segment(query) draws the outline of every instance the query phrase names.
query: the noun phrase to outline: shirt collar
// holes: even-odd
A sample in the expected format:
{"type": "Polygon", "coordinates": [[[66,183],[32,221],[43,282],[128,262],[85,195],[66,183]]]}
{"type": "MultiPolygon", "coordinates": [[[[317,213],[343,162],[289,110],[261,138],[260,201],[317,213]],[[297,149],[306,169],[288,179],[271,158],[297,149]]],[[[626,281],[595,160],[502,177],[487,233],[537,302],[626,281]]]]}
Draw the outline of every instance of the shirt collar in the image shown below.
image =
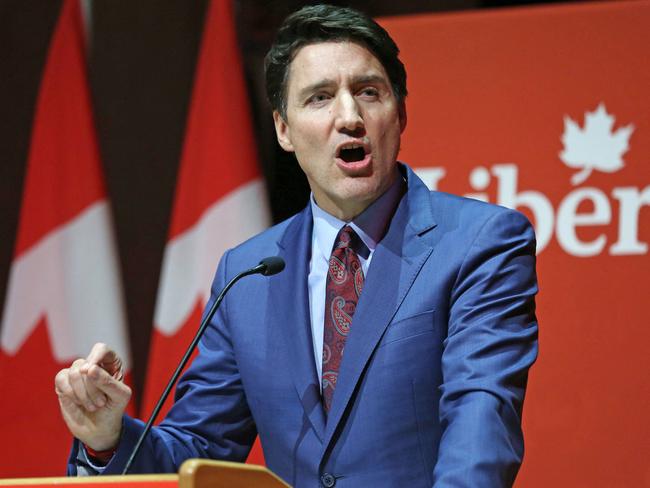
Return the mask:
{"type": "Polygon", "coordinates": [[[325,260],[329,260],[333,245],[339,230],[348,223],[353,228],[370,252],[374,251],[379,241],[383,238],[389,222],[405,189],[405,181],[399,172],[398,176],[390,187],[375,201],[351,222],[345,222],[326,212],[317,205],[312,192],[310,202],[313,218],[312,251],[312,256],[322,256],[325,260]]]}

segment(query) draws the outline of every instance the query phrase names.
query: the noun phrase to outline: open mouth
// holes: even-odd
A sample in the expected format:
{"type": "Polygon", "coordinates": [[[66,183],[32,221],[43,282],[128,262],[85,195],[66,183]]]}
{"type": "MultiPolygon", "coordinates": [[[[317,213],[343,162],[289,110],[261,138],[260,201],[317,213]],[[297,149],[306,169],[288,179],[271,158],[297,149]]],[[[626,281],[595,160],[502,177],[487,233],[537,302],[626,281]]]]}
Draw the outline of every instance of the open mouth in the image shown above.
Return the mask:
{"type": "Polygon", "coordinates": [[[360,161],[364,159],[366,154],[364,149],[361,145],[357,147],[344,148],[339,151],[339,158],[348,163],[360,161]]]}

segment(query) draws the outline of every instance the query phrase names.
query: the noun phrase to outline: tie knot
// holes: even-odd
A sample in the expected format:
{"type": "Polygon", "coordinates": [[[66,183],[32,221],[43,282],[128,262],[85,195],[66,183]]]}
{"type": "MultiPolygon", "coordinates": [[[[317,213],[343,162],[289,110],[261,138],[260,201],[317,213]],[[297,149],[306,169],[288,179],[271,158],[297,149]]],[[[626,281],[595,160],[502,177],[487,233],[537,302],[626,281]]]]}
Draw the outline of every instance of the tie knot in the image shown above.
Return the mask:
{"type": "Polygon", "coordinates": [[[339,232],[337,235],[334,247],[335,249],[348,248],[354,249],[358,247],[358,242],[360,239],[358,235],[350,225],[345,225],[339,232]]]}

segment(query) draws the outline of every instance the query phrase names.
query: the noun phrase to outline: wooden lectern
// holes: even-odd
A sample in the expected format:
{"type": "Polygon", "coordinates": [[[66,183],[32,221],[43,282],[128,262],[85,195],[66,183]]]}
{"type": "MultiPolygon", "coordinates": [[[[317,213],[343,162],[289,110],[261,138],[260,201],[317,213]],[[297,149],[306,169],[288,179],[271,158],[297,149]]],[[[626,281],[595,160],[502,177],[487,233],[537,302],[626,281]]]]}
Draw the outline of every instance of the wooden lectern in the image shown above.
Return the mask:
{"type": "Polygon", "coordinates": [[[178,474],[109,476],[83,477],[28,478],[20,479],[0,479],[0,487],[31,488],[50,488],[54,487],[69,488],[106,488],[114,486],[120,488],[284,488],[291,487],[266,468],[262,466],[230,462],[198,459],[190,459],[183,463],[178,474]]]}

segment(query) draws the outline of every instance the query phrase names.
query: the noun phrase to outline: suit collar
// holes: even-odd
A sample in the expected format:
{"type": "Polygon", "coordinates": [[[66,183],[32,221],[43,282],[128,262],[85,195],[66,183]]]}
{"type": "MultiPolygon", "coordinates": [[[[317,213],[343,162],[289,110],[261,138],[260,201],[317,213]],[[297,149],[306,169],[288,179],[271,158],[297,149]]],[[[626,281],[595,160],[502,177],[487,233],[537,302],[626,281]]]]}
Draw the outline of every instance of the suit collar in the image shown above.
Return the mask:
{"type": "Polygon", "coordinates": [[[428,231],[434,228],[436,225],[431,204],[431,193],[424,183],[409,166],[400,163],[399,168],[407,183],[408,191],[406,195],[408,210],[408,224],[412,229],[416,235],[421,236],[428,231]]]}
{"type": "Polygon", "coordinates": [[[321,404],[320,385],[316,370],[310,322],[308,290],[307,283],[311,250],[312,214],[308,205],[304,210],[293,218],[278,242],[281,257],[285,260],[286,268],[283,272],[271,277],[270,286],[271,298],[276,316],[270,323],[279,324],[279,332],[286,345],[289,369],[298,395],[306,415],[318,437],[322,440],[325,426],[325,415],[321,404]]]}

